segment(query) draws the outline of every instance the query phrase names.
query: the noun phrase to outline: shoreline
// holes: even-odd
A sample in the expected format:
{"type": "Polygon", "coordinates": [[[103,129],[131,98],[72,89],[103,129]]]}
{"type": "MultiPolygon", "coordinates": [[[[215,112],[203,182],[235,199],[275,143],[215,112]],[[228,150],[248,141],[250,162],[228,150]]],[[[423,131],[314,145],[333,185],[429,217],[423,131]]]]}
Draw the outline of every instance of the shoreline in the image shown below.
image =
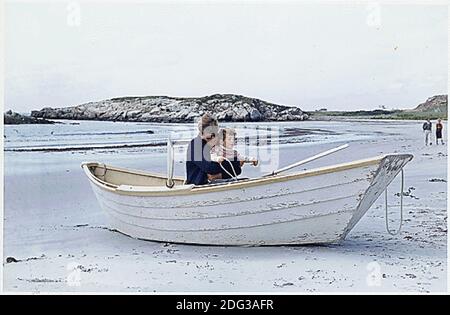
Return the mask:
{"type": "MultiPolygon", "coordinates": [[[[388,117],[375,117],[377,116],[372,117],[356,116],[355,117],[349,116],[328,116],[324,115],[319,117],[314,117],[313,113],[312,115],[310,115],[309,121],[337,121],[335,122],[342,121],[380,121],[384,122],[393,121],[412,121],[417,122],[426,120],[426,118],[412,118],[408,119],[404,118],[398,118],[394,117],[390,118],[388,117]]],[[[447,117],[441,119],[444,121],[448,121],[447,117]]],[[[436,119],[431,119],[430,117],[430,120],[438,120],[436,119]]]]}
{"type": "MultiPolygon", "coordinates": [[[[385,117],[349,116],[336,116],[332,115],[328,116],[327,115],[315,116],[312,113],[307,120],[282,120],[243,121],[229,121],[219,120],[219,123],[226,124],[262,124],[260,123],[267,124],[300,123],[315,121],[337,121],[335,122],[344,121],[422,121],[427,119],[425,118],[405,118],[385,117]]],[[[49,118],[48,120],[58,124],[67,124],[66,121],[81,122],[100,122],[123,123],[136,123],[145,125],[150,124],[148,125],[154,124],[175,125],[192,124],[196,122],[193,120],[174,122],[143,121],[127,120],[108,120],[86,119],[56,118],[49,118]]],[[[5,126],[34,125],[42,125],[38,123],[30,123],[26,124],[5,124],[5,126]]],[[[442,121],[448,121],[448,117],[442,117],[442,121]]],[[[434,121],[438,119],[430,119],[434,121]]],[[[67,123],[71,125],[75,123],[67,123]]]]}

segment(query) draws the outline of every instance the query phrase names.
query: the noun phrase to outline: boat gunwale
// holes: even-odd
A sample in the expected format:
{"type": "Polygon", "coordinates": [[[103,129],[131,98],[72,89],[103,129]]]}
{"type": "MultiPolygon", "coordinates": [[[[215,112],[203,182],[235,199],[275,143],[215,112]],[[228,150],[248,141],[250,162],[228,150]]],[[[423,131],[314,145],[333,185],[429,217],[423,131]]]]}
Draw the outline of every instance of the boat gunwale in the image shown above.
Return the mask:
{"type": "MultiPolygon", "coordinates": [[[[369,158],[327,166],[312,169],[284,175],[279,175],[264,177],[260,177],[247,180],[214,186],[215,185],[207,185],[195,186],[189,190],[139,191],[126,191],[118,189],[118,186],[103,181],[96,177],[89,168],[93,166],[103,165],[113,171],[125,172],[130,174],[143,175],[161,178],[166,178],[158,175],[143,171],[134,170],[111,166],[96,162],[83,162],[81,166],[92,183],[102,189],[116,194],[132,196],[170,196],[196,194],[200,194],[230,190],[242,189],[270,184],[276,182],[283,182],[307,177],[320,175],[362,167],[378,164],[386,157],[394,155],[400,156],[402,155],[409,156],[410,154],[397,153],[395,154],[387,154],[369,158]],[[109,186],[117,186],[113,188],[109,186]]],[[[155,186],[158,187],[165,187],[163,186],[155,186]]]]}

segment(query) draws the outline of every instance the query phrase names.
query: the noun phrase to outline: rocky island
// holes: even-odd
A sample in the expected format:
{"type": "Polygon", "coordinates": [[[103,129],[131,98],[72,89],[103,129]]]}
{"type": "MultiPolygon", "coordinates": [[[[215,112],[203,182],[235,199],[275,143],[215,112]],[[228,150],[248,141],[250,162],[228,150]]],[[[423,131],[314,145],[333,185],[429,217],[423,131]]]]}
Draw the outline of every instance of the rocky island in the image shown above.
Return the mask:
{"type": "Polygon", "coordinates": [[[52,124],[55,122],[41,118],[31,117],[19,114],[19,113],[14,112],[10,110],[4,113],[4,123],[5,125],[26,124],[52,124]]]}
{"type": "Polygon", "coordinates": [[[231,94],[215,94],[210,96],[186,98],[162,96],[123,97],[100,101],[87,103],[75,106],[62,108],[44,108],[38,111],[32,111],[31,116],[35,118],[62,119],[87,120],[124,121],[145,122],[192,122],[206,112],[212,113],[221,121],[245,122],[270,121],[300,121],[308,119],[308,115],[299,108],[275,104],[254,98],[231,94]]]}

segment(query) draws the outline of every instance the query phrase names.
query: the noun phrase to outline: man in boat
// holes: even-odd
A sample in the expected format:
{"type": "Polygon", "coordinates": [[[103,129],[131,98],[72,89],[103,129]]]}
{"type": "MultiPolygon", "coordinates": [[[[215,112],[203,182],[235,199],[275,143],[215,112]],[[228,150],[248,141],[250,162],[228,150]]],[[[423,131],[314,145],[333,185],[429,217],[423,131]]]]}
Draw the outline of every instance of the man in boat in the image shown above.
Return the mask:
{"type": "Polygon", "coordinates": [[[219,129],[217,120],[209,114],[204,114],[201,118],[198,125],[199,132],[198,136],[191,140],[187,150],[186,169],[187,178],[186,179],[186,184],[204,185],[208,183],[208,180],[222,179],[222,169],[219,163],[211,160],[211,148],[218,142],[218,131],[219,129]]]}

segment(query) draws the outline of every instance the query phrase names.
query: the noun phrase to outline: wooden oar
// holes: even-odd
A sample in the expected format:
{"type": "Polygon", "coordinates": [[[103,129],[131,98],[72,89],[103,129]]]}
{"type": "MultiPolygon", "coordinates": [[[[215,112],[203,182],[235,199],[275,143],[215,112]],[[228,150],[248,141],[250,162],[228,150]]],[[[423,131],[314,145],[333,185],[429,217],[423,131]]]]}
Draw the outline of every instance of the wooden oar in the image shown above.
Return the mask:
{"type": "Polygon", "coordinates": [[[345,144],[338,147],[328,150],[305,159],[292,164],[280,169],[276,170],[271,173],[264,175],[265,176],[269,176],[276,175],[282,172],[286,171],[304,164],[320,158],[336,152],[346,148],[350,145],[346,144],[345,144]]]}

